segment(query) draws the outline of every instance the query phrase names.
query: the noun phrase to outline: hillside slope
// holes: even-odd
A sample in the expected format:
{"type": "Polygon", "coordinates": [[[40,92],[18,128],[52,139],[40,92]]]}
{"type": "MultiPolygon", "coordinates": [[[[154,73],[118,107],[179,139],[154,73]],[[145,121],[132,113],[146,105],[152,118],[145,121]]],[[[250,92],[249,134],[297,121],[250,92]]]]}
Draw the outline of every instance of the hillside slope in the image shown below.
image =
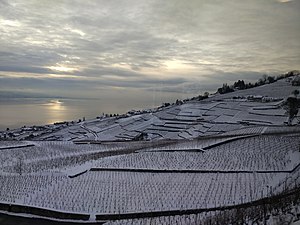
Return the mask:
{"type": "Polygon", "coordinates": [[[138,115],[132,115],[125,118],[106,118],[98,120],[83,122],[74,126],[68,127],[56,132],[41,136],[36,139],[43,140],[96,140],[105,141],[143,139],[191,139],[202,136],[213,135],[250,127],[255,128],[258,126],[257,131],[262,133],[261,126],[267,127],[272,126],[283,126],[287,119],[286,110],[280,106],[281,101],[293,91],[295,87],[285,80],[280,80],[274,83],[222,95],[217,95],[203,101],[188,101],[181,105],[171,105],[155,112],[142,113],[138,115]],[[246,99],[250,95],[258,97],[255,99],[246,99]],[[269,96],[263,100],[260,96],[269,96]],[[272,102],[264,102],[265,99],[272,102]],[[237,95],[240,99],[236,99],[237,95]]]}
{"type": "MultiPolygon", "coordinates": [[[[77,123],[45,126],[40,132],[32,129],[21,130],[13,132],[13,138],[19,140],[25,139],[38,140],[55,140],[76,141],[85,140],[108,141],[146,140],[165,139],[192,139],[205,136],[221,134],[228,132],[231,134],[237,134],[241,128],[244,133],[258,133],[265,132],[268,128],[276,126],[286,126],[287,114],[285,109],[281,105],[285,98],[289,96],[293,90],[298,89],[285,79],[281,79],[276,82],[253,88],[244,90],[240,90],[222,95],[218,94],[210,96],[209,98],[201,101],[195,100],[190,100],[171,105],[150,110],[146,110],[137,112],[133,111],[130,113],[116,117],[108,117],[95,119],[77,123]]],[[[298,123],[298,119],[294,119],[294,124],[298,123]]]]}

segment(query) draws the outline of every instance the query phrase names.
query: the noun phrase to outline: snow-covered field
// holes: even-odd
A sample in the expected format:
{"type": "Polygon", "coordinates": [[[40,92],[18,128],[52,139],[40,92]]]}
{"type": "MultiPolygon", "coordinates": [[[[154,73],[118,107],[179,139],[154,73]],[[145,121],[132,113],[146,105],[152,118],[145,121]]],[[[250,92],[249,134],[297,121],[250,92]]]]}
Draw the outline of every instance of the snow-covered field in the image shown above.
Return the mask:
{"type": "MultiPolygon", "coordinates": [[[[249,201],[257,199],[261,197],[261,191],[274,178],[274,174],[171,174],[134,173],[122,172],[99,172],[95,171],[86,173],[73,179],[66,179],[58,185],[48,189],[44,189],[40,195],[30,201],[26,201],[25,204],[33,205],[43,207],[49,207],[59,210],[65,211],[103,214],[108,213],[114,214],[121,213],[161,211],[183,209],[211,208],[216,206],[237,204],[245,201],[249,201]]],[[[262,195],[267,195],[267,190],[263,190],[266,192],[262,195]]]]}
{"type": "MultiPolygon", "coordinates": [[[[117,140],[131,140],[143,133],[148,135],[147,139],[161,139],[165,138],[176,139],[190,139],[198,137],[223,133],[245,127],[250,124],[258,126],[267,125],[267,126],[274,125],[278,126],[283,125],[287,118],[283,109],[278,106],[274,109],[274,103],[264,103],[258,102],[245,104],[244,102],[235,102],[223,101],[225,102],[209,103],[207,104],[199,102],[187,103],[180,106],[175,106],[156,113],[140,115],[137,117],[121,118],[123,119],[114,118],[114,123],[102,128],[99,127],[103,126],[101,120],[97,123],[91,125],[83,123],[80,129],[85,128],[84,133],[80,135],[77,131],[77,137],[72,137],[72,140],[91,139],[108,141],[117,140]],[[272,107],[268,110],[257,108],[267,105],[272,107]]],[[[70,140],[70,127],[50,134],[51,138],[55,136],[57,140],[70,140]]],[[[50,135],[46,135],[38,138],[47,140],[50,135]]]]}
{"type": "Polygon", "coordinates": [[[103,144],[74,144],[73,142],[63,141],[62,142],[56,141],[31,141],[29,142],[24,142],[22,147],[16,148],[16,142],[6,142],[8,143],[0,142],[7,147],[1,150],[0,159],[0,170],[7,173],[29,173],[45,171],[50,171],[57,170],[55,171],[63,170],[68,167],[71,167],[76,165],[80,165],[92,160],[113,155],[117,155],[121,153],[124,154],[128,151],[130,152],[134,151],[133,148],[140,148],[144,143],[139,143],[133,144],[127,143],[117,144],[119,143],[103,144]],[[8,148],[13,146],[14,148],[8,148]]]}
{"type": "Polygon", "coordinates": [[[159,151],[143,152],[130,154],[126,155],[100,159],[95,162],[94,167],[107,168],[128,168],[151,169],[182,170],[195,170],[218,171],[289,171],[295,168],[300,162],[300,154],[299,150],[300,142],[300,138],[290,137],[283,138],[276,136],[269,136],[267,137],[255,137],[238,140],[209,149],[202,152],[197,150],[197,148],[180,150],[172,149],[164,149],[159,151]]]}
{"type": "Polygon", "coordinates": [[[129,145],[123,143],[99,145],[95,144],[76,145],[70,142],[29,142],[34,147],[30,147],[5,150],[5,158],[1,153],[1,172],[0,181],[2,185],[0,192],[0,201],[53,209],[58,211],[94,214],[111,214],[207,208],[232,205],[256,200],[269,195],[275,191],[279,192],[287,188],[287,181],[290,188],[299,185],[299,169],[295,170],[300,161],[300,136],[280,136],[263,134],[259,136],[241,138],[217,142],[212,139],[210,143],[219,143],[215,146],[211,146],[205,150],[198,151],[196,145],[203,143],[199,141],[190,141],[193,148],[189,148],[188,141],[180,141],[176,143],[168,144],[162,148],[149,146],[143,149],[138,149],[136,153],[125,152],[129,145]],[[115,156],[108,155],[104,158],[94,153],[113,152],[118,150],[122,152],[115,156]],[[25,158],[20,161],[12,161],[20,156],[25,158]],[[72,178],[67,175],[73,174],[81,174],[72,178]],[[107,168],[107,170],[94,170],[94,168],[107,168]],[[179,146],[186,145],[185,149],[175,148],[179,146]],[[139,171],[134,169],[147,169],[147,171],[139,171]],[[63,163],[68,159],[68,163],[63,163]],[[183,174],[182,170],[186,170],[183,174]]]}
{"type": "MultiPolygon", "coordinates": [[[[267,102],[239,99],[232,97],[262,94],[262,90],[270,97],[285,98],[294,88],[288,83],[283,80],[261,87],[211,97],[203,101],[188,101],[180,105],[171,105],[161,109],[123,117],[101,118],[65,126],[52,132],[33,134],[29,140],[17,141],[26,135],[26,130],[21,136],[15,135],[14,140],[0,142],[0,203],[16,204],[66,212],[90,214],[92,219],[97,215],[133,213],[164,212],[172,210],[203,209],[211,209],[216,207],[237,205],[253,201],[300,187],[300,127],[294,119],[294,126],[285,126],[287,116],[279,101],[267,102]]],[[[120,224],[193,224],[212,216],[212,212],[187,215],[160,216],[150,219],[135,219],[120,221],[120,224]]]]}

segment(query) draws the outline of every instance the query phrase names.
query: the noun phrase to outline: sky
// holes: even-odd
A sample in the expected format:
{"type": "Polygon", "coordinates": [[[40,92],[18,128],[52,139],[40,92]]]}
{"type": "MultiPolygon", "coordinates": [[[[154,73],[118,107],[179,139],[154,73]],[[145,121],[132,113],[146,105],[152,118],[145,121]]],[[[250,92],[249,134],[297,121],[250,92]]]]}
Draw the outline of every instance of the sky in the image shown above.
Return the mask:
{"type": "Polygon", "coordinates": [[[159,98],[159,101],[170,101],[188,96],[195,96],[206,91],[214,92],[223,83],[231,83],[239,79],[255,81],[263,74],[275,75],[300,68],[300,0],[164,0],[83,0],[0,0],[0,97],[31,96],[35,97],[52,96],[74,98],[98,98],[122,101],[149,101],[154,98],[159,98]]]}

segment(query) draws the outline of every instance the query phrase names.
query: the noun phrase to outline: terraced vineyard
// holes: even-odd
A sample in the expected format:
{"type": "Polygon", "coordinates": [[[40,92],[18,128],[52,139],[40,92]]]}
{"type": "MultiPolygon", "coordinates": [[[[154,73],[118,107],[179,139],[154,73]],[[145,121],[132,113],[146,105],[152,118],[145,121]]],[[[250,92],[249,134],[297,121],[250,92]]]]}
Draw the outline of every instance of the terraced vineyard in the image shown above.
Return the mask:
{"type": "MultiPolygon", "coordinates": [[[[136,215],[162,212],[165,216],[169,212],[179,212],[183,210],[192,210],[215,209],[237,205],[255,201],[273,194],[299,187],[300,135],[284,136],[262,134],[258,136],[249,136],[238,138],[219,137],[189,141],[179,141],[171,143],[166,143],[161,147],[155,146],[153,141],[149,146],[136,144],[130,146],[123,143],[89,144],[74,144],[70,142],[27,142],[22,144],[29,144],[34,146],[15,148],[3,150],[6,157],[1,156],[1,174],[0,201],[4,204],[14,204],[66,213],[86,215],[93,221],[97,218],[101,220],[104,215],[131,215],[132,219],[136,215]],[[21,163],[11,160],[23,156],[21,163]]],[[[182,217],[177,217],[192,221],[207,218],[198,211],[201,215],[182,217]]],[[[10,147],[19,145],[14,143],[6,143],[2,145],[10,147]]],[[[173,217],[166,216],[159,219],[171,221],[173,217]]]]}
{"type": "Polygon", "coordinates": [[[132,213],[137,212],[161,211],[191,209],[204,208],[212,208],[218,206],[238,204],[244,202],[255,200],[268,194],[266,190],[261,197],[261,191],[275,176],[271,174],[171,174],[132,173],[122,172],[101,172],[91,171],[72,179],[66,179],[58,185],[49,187],[43,191],[34,198],[28,198],[23,202],[27,205],[31,205],[65,211],[74,212],[104,214],[132,213]]]}
{"type": "Polygon", "coordinates": [[[212,148],[203,152],[192,149],[191,150],[187,149],[182,151],[170,150],[164,150],[157,152],[145,152],[135,153],[123,156],[118,156],[109,158],[105,158],[96,162],[94,166],[102,168],[137,168],[177,170],[194,170],[217,171],[252,171],[256,172],[269,171],[289,171],[298,165],[300,155],[299,150],[300,142],[293,138],[263,137],[256,137],[254,138],[244,139],[235,141],[212,148]]]}
{"type": "MultiPolygon", "coordinates": [[[[254,129],[251,132],[261,132],[269,127],[276,127],[273,129],[281,129],[288,119],[287,111],[282,105],[284,99],[296,88],[283,79],[271,84],[221,95],[214,95],[202,101],[192,100],[183,101],[179,104],[172,104],[165,106],[133,113],[124,114],[120,116],[100,118],[62,126],[49,132],[50,127],[46,127],[47,132],[35,132],[30,129],[23,130],[17,135],[13,135],[12,139],[19,140],[28,139],[32,140],[59,141],[80,141],[85,140],[108,141],[149,140],[165,139],[182,140],[189,140],[200,137],[230,133],[234,134],[236,130],[242,130],[246,132],[250,132],[249,128],[254,129]],[[264,95],[273,100],[269,102],[262,101],[264,95]],[[261,93],[259,100],[254,100],[248,96],[256,96],[261,93]]],[[[298,119],[294,119],[294,125],[298,124],[298,119]]],[[[3,136],[5,132],[1,132],[0,136],[3,136]]]]}
{"type": "MultiPolygon", "coordinates": [[[[101,118],[81,122],[45,133],[41,132],[37,134],[26,131],[0,143],[0,210],[12,213],[24,213],[51,218],[93,222],[97,221],[109,224],[214,224],[210,221],[226,220],[225,224],[233,224],[232,218],[242,217],[240,209],[244,210],[241,224],[250,224],[255,221],[261,225],[269,214],[269,221],[281,220],[281,213],[288,212],[292,221],[300,220],[299,212],[300,164],[300,128],[295,119],[292,126],[286,126],[287,114],[281,106],[282,102],[279,91],[274,93],[275,101],[267,102],[250,100],[244,95],[259,92],[260,88],[253,89],[219,96],[214,96],[202,101],[192,100],[138,113],[134,115],[124,115],[119,117],[101,118]],[[31,140],[20,140],[26,137],[31,140]],[[243,97],[236,98],[236,94],[243,97]]],[[[273,90],[283,88],[282,94],[293,88],[290,83],[279,81],[267,87],[273,90]]]]}

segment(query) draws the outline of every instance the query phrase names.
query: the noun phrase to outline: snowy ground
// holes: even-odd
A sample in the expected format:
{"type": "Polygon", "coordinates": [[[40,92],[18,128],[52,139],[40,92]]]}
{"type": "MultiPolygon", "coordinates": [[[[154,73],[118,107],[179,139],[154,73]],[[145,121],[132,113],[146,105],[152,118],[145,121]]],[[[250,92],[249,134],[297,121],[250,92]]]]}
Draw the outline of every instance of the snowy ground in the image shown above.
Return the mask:
{"type": "Polygon", "coordinates": [[[79,126],[73,126],[67,127],[58,131],[35,138],[39,140],[98,140],[103,141],[126,140],[131,140],[136,138],[143,134],[145,139],[192,139],[201,136],[220,134],[242,128],[246,128],[250,125],[255,126],[283,126],[287,119],[286,111],[280,107],[277,103],[247,102],[224,101],[222,102],[213,103],[199,102],[187,103],[180,106],[173,106],[156,113],[146,113],[141,115],[118,119],[113,117],[109,122],[100,120],[92,123],[84,122],[79,126]]]}
{"type": "MultiPolygon", "coordinates": [[[[236,96],[259,95],[264,90],[267,95],[279,98],[285,97],[295,88],[283,80],[266,86],[212,97],[204,101],[189,101],[181,105],[172,105],[159,110],[119,118],[115,117],[96,119],[71,125],[45,133],[41,132],[29,141],[0,141],[0,202],[32,206],[66,212],[90,214],[91,218],[95,220],[95,215],[194,209],[202,209],[234,205],[253,201],[300,186],[300,126],[285,126],[287,117],[280,101],[266,102],[232,98],[236,96]]],[[[196,223],[211,215],[196,215],[160,217],[143,221],[131,219],[131,224],[183,224],[196,223]]]]}
{"type": "MultiPolygon", "coordinates": [[[[104,144],[74,144],[70,142],[37,142],[33,141],[24,143],[35,146],[2,150],[6,154],[1,154],[0,197],[0,202],[20,204],[52,209],[65,212],[73,212],[91,214],[111,214],[160,211],[211,208],[239,204],[256,200],[287,189],[300,185],[300,171],[299,167],[300,159],[299,147],[300,143],[300,136],[296,134],[284,136],[262,134],[258,136],[230,139],[221,136],[205,140],[183,141],[167,144],[161,147],[148,145],[142,148],[136,142],[136,151],[128,152],[129,147],[126,143],[104,144]],[[104,156],[100,154],[109,152],[104,156]],[[19,157],[22,159],[13,161],[19,157]],[[207,148],[202,149],[203,145],[207,148]]],[[[7,147],[18,146],[18,143],[4,143],[7,147]]]]}
{"type": "MultiPolygon", "coordinates": [[[[29,128],[21,131],[8,131],[13,133],[14,139],[20,140],[27,137],[36,140],[49,140],[72,141],[79,140],[118,141],[141,139],[149,140],[162,139],[186,139],[188,140],[199,137],[220,134],[240,129],[242,128],[267,126],[284,126],[288,118],[286,110],[281,104],[297,87],[293,86],[288,82],[283,79],[271,84],[268,84],[254,88],[234,92],[221,95],[215,95],[201,101],[187,101],[181,105],[174,104],[167,107],[143,111],[136,115],[129,114],[118,117],[111,117],[95,119],[78,123],[59,126],[48,127],[43,131],[34,131],[29,128]],[[266,97],[273,100],[270,102],[265,102],[262,96],[268,96],[266,97]],[[256,100],[248,96],[257,96],[256,100]]],[[[297,125],[300,115],[293,123],[297,125]]],[[[2,132],[1,137],[6,132],[2,132]]]]}

